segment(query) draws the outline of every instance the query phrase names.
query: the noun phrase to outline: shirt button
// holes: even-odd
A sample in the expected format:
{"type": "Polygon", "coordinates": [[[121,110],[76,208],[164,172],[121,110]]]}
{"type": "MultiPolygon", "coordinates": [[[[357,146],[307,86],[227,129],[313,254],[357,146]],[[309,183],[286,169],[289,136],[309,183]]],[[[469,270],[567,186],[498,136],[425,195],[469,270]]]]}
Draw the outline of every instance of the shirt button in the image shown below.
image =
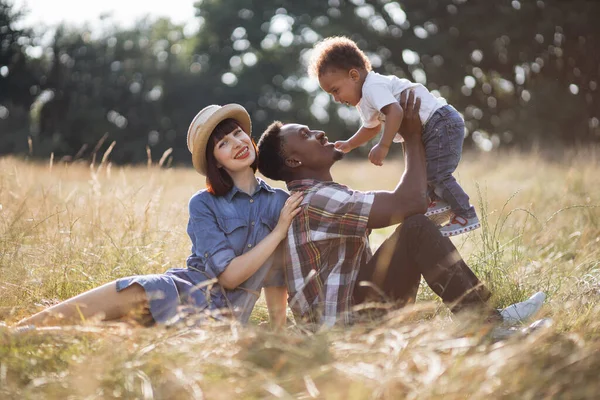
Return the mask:
{"type": "Polygon", "coordinates": [[[203,255],[206,257],[208,257],[208,253],[207,252],[203,255]]]}
{"type": "Polygon", "coordinates": [[[252,244],[249,244],[247,245],[249,249],[250,248],[252,247],[252,244]]]}
{"type": "Polygon", "coordinates": [[[255,201],[252,199],[250,199],[249,202],[252,203],[255,201]]]}
{"type": "Polygon", "coordinates": [[[251,224],[253,227],[255,225],[255,221],[252,221],[251,224]]]}

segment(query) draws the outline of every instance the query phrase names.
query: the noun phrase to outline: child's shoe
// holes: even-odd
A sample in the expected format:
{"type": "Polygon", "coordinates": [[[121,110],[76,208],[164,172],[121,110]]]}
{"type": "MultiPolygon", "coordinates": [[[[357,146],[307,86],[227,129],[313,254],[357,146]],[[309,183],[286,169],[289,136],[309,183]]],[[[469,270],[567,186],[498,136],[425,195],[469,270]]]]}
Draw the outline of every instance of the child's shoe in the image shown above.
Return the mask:
{"type": "Polygon", "coordinates": [[[451,210],[451,206],[446,202],[442,200],[434,200],[429,203],[428,209],[424,215],[427,217],[429,217],[433,215],[441,214],[450,210],[451,210]]]}
{"type": "Polygon", "coordinates": [[[432,200],[429,205],[427,211],[424,215],[430,219],[433,223],[439,226],[448,221],[452,214],[451,210],[451,206],[446,202],[442,200],[432,200]]]}
{"type": "Polygon", "coordinates": [[[448,224],[444,225],[440,230],[441,234],[446,237],[454,236],[461,234],[480,228],[481,224],[477,216],[469,218],[462,217],[455,214],[448,224]]]}

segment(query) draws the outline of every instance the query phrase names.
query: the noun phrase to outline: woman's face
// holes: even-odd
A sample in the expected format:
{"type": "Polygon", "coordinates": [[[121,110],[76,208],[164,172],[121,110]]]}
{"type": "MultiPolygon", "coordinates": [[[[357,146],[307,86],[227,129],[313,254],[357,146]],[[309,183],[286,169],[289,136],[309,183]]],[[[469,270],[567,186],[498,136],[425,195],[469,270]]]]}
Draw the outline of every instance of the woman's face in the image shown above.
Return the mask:
{"type": "Polygon", "coordinates": [[[214,154],[216,160],[219,168],[224,168],[229,174],[241,171],[249,167],[254,163],[256,156],[251,138],[241,128],[237,127],[234,130],[215,143],[214,154]]]}

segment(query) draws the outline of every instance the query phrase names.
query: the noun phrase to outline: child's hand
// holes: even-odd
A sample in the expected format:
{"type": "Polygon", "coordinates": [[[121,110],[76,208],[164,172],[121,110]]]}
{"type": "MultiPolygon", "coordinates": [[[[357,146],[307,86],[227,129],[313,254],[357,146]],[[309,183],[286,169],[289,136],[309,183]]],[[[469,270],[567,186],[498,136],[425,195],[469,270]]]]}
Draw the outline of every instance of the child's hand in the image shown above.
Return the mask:
{"type": "Polygon", "coordinates": [[[384,146],[378,143],[371,150],[369,154],[369,159],[371,163],[378,166],[382,166],[383,165],[383,161],[387,155],[389,151],[389,147],[384,146]]]}
{"type": "Polygon", "coordinates": [[[347,153],[354,149],[351,148],[349,141],[345,141],[343,140],[341,141],[336,141],[334,144],[334,145],[336,149],[343,152],[343,153],[347,153]]]}

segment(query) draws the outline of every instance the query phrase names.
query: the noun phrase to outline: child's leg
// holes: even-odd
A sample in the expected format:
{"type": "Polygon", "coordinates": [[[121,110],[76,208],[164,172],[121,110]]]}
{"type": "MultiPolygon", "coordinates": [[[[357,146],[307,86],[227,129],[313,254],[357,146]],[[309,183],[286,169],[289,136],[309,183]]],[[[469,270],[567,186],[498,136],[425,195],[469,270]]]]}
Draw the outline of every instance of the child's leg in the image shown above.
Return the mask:
{"type": "Polygon", "coordinates": [[[451,205],[454,214],[467,218],[471,218],[476,216],[474,207],[470,205],[469,197],[458,183],[452,174],[455,170],[461,157],[464,138],[464,122],[458,113],[451,106],[446,106],[437,111],[427,123],[423,137],[426,155],[428,183],[434,188],[435,194],[451,205]]]}

